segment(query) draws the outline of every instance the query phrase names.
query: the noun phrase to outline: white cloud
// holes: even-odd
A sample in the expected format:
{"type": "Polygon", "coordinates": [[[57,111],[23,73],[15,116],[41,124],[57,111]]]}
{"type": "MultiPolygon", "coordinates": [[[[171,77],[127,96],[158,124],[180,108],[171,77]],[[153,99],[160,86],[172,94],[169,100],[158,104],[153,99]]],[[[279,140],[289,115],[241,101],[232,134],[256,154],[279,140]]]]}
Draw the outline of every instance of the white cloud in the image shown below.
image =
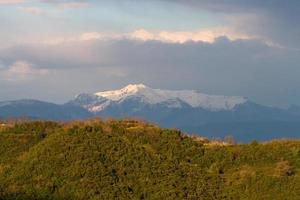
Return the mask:
{"type": "Polygon", "coordinates": [[[83,33],[80,37],[79,39],[83,41],[95,40],[100,39],[101,39],[102,36],[103,35],[97,32],[86,32],[88,33],[83,33]]]}
{"type": "Polygon", "coordinates": [[[144,29],[141,29],[137,30],[131,33],[130,36],[131,37],[137,39],[139,39],[145,41],[150,40],[154,40],[156,38],[155,34],[152,33],[144,29]]]}
{"type": "Polygon", "coordinates": [[[24,0],[0,0],[0,5],[3,5],[16,4],[24,3],[26,1],[24,0]]]}
{"type": "Polygon", "coordinates": [[[153,32],[142,29],[133,32],[129,34],[129,38],[137,39],[145,41],[152,40],[156,40],[169,43],[184,43],[189,41],[200,42],[205,42],[212,43],[214,42],[216,38],[224,36],[231,40],[244,39],[252,39],[255,37],[247,35],[246,34],[238,33],[228,28],[213,28],[211,29],[203,29],[195,31],[181,31],[176,32],[168,31],[155,31],[153,32]]]}
{"type": "Polygon", "coordinates": [[[66,3],[61,3],[57,6],[59,6],[59,8],[64,9],[77,9],[89,7],[89,3],[85,2],[70,2],[66,3]]]}
{"type": "Polygon", "coordinates": [[[43,10],[37,7],[21,7],[20,10],[22,10],[24,12],[35,15],[40,15],[44,13],[43,10]]]}
{"type": "Polygon", "coordinates": [[[21,81],[34,79],[35,77],[40,76],[46,75],[50,72],[46,69],[41,69],[37,68],[32,64],[28,62],[24,61],[17,61],[11,65],[6,69],[0,68],[0,77],[5,80],[10,81],[21,81]]]}
{"type": "Polygon", "coordinates": [[[196,42],[200,42],[213,43],[218,38],[224,36],[232,41],[240,39],[259,39],[258,37],[249,35],[242,33],[237,32],[229,28],[213,28],[211,29],[202,29],[194,31],[176,31],[178,32],[161,30],[157,31],[151,31],[143,29],[139,29],[132,32],[124,33],[115,33],[93,32],[87,32],[80,34],[76,36],[63,37],[49,38],[43,40],[42,43],[49,45],[56,45],[64,43],[77,42],[83,42],[97,40],[129,40],[152,41],[159,41],[165,43],[177,43],[182,44],[191,41],[196,42]]]}

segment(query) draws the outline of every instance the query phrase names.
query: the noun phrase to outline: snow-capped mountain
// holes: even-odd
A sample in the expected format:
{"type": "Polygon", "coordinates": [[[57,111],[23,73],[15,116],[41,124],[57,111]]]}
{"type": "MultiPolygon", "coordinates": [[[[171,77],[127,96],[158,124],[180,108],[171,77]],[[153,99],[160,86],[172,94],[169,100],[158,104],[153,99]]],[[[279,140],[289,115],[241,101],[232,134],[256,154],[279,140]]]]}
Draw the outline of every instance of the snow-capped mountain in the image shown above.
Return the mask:
{"type": "Polygon", "coordinates": [[[73,104],[79,105],[87,109],[91,112],[95,113],[100,112],[104,110],[109,106],[116,103],[121,103],[127,100],[132,99],[139,99],[140,103],[151,105],[159,105],[163,104],[167,107],[172,108],[181,108],[184,104],[193,108],[200,108],[211,111],[231,110],[238,105],[246,103],[247,99],[243,97],[233,96],[225,96],[209,95],[201,93],[197,91],[191,90],[181,90],[175,91],[169,90],[153,89],[143,84],[131,84],[121,89],[101,92],[93,94],[82,94],[77,96],[73,102],[73,104]]]}
{"type": "Polygon", "coordinates": [[[84,119],[98,116],[120,118],[127,117],[140,118],[167,128],[177,128],[187,133],[198,134],[211,138],[221,137],[222,138],[227,135],[232,135],[236,140],[246,142],[253,139],[262,140],[266,140],[285,137],[300,137],[300,108],[297,106],[293,106],[288,109],[283,109],[261,105],[255,103],[243,97],[233,96],[221,96],[204,94],[194,90],[181,90],[177,91],[171,90],[153,89],[142,84],[131,84],[121,89],[94,93],[77,95],[74,99],[65,104],[61,105],[33,100],[24,100],[0,102],[0,119],[25,117],[33,119],[42,119],[63,120],[84,119]]]}
{"type": "Polygon", "coordinates": [[[136,117],[156,123],[164,127],[175,127],[187,132],[200,134],[209,137],[223,137],[229,134],[240,140],[247,141],[253,139],[269,139],[283,131],[286,137],[295,137],[300,131],[300,116],[288,111],[277,108],[260,105],[250,101],[247,98],[236,96],[207,95],[194,90],[180,90],[176,91],[172,90],[153,89],[143,84],[131,84],[123,88],[116,90],[105,91],[92,94],[81,94],[76,96],[76,98],[68,103],[74,106],[79,106],[94,114],[95,116],[120,118],[123,117],[136,117]]]}

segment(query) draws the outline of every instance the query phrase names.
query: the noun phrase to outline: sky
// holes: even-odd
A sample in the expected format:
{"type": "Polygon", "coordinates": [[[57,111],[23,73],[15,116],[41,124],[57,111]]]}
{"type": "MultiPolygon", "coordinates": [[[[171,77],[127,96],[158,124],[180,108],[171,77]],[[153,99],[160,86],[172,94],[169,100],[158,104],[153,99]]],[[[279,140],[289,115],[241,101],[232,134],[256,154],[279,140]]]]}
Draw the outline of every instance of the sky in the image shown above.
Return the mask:
{"type": "Polygon", "coordinates": [[[90,93],[119,88],[131,83],[143,83],[153,88],[170,89],[191,89],[210,94],[243,96],[258,103],[274,106],[300,105],[300,0],[150,0],[0,0],[0,101],[20,99],[36,99],[58,103],[64,103],[80,93],[90,93]]]}

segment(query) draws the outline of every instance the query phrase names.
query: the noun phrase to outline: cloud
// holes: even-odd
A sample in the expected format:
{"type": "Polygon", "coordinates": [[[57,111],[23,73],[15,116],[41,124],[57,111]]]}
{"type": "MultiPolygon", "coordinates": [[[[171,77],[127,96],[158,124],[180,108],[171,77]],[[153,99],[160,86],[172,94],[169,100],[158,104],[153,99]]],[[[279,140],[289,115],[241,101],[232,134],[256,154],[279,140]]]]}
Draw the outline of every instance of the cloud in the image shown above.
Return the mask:
{"type": "Polygon", "coordinates": [[[8,67],[6,70],[3,66],[2,70],[0,67],[0,77],[8,81],[21,81],[30,80],[36,77],[37,76],[42,76],[47,75],[49,71],[46,69],[41,69],[37,68],[32,64],[28,62],[24,61],[16,61],[16,62],[9,66],[8,67]]]}
{"type": "Polygon", "coordinates": [[[297,48],[300,49],[300,42],[299,38],[300,32],[300,28],[299,24],[300,18],[300,0],[291,0],[287,1],[277,0],[230,0],[226,1],[214,0],[158,0],[155,2],[167,2],[189,7],[197,11],[205,10],[210,12],[213,14],[223,15],[224,20],[227,21],[229,26],[237,30],[242,30],[251,35],[253,34],[271,40],[276,43],[293,48],[297,48]]]}
{"type": "Polygon", "coordinates": [[[4,5],[15,4],[20,4],[25,2],[25,0],[0,0],[0,5],[4,5]]]}
{"type": "Polygon", "coordinates": [[[75,9],[86,8],[90,6],[90,4],[86,2],[70,2],[66,3],[63,3],[59,4],[59,8],[64,9],[75,9]]]}
{"type": "MultiPolygon", "coordinates": [[[[197,89],[205,93],[246,96],[260,103],[277,105],[287,103],[300,104],[299,78],[300,48],[299,5],[300,1],[262,0],[230,0],[226,1],[212,0],[144,0],[146,8],[151,11],[145,13],[140,10],[142,4],[135,5],[136,1],[128,0],[120,1],[116,0],[108,5],[101,0],[97,1],[89,1],[45,0],[40,2],[49,3],[40,7],[45,11],[52,12],[59,17],[40,20],[39,18],[22,19],[18,18],[4,21],[2,41],[6,42],[9,35],[17,35],[11,40],[18,45],[5,48],[0,47],[0,83],[1,87],[0,98],[16,98],[24,91],[29,91],[33,97],[42,97],[48,100],[68,100],[74,95],[81,92],[93,92],[104,89],[116,88],[134,82],[143,82],[153,87],[172,89],[197,89]],[[86,19],[83,12],[70,13],[62,12],[56,9],[80,9],[88,6],[93,6],[86,19]],[[101,6],[109,12],[102,15],[99,11],[101,6]],[[12,80],[19,83],[18,87],[11,87],[12,80]],[[201,13],[208,13],[208,19],[202,17],[201,13]],[[176,5],[160,4],[164,1],[176,5]],[[22,37],[14,30],[21,30],[22,37]],[[29,26],[37,28],[27,31],[29,26]],[[171,17],[171,22],[165,22],[171,17]],[[201,25],[208,21],[207,25],[201,25]],[[20,40],[26,41],[21,44],[20,40]],[[177,20],[181,23],[176,24],[177,20]]],[[[40,10],[25,6],[23,11],[33,14],[39,14],[40,10]]],[[[0,4],[17,4],[25,1],[0,1],[0,4]]]]}
{"type": "MultiPolygon", "coordinates": [[[[49,38],[41,40],[41,43],[49,45],[57,45],[63,43],[85,42],[89,41],[91,42],[99,40],[112,40],[110,41],[119,40],[127,40],[150,41],[157,41],[165,43],[178,43],[182,44],[188,42],[200,42],[213,43],[217,38],[221,37],[225,37],[232,41],[237,40],[255,39],[259,39],[259,38],[234,31],[227,28],[213,28],[209,29],[202,29],[195,31],[167,31],[163,30],[155,31],[151,31],[143,29],[139,29],[131,32],[125,33],[116,33],[94,32],[86,32],[78,35],[66,37],[49,38]]],[[[266,41],[266,43],[273,44],[269,41],[266,41]]]]}
{"type": "Polygon", "coordinates": [[[42,2],[54,5],[61,9],[77,9],[86,8],[91,6],[89,2],[86,0],[41,0],[41,2],[42,2]]]}
{"type": "MultiPolygon", "coordinates": [[[[139,40],[127,38],[121,38],[113,40],[106,40],[100,39],[80,41],[69,41],[51,45],[39,44],[29,44],[0,50],[0,59],[4,64],[13,63],[17,60],[25,60],[32,65],[25,70],[21,67],[9,73],[22,77],[17,71],[21,71],[29,77],[44,75],[42,80],[35,80],[27,85],[23,84],[22,89],[36,88],[36,96],[47,92],[49,100],[54,98],[66,100],[81,92],[93,92],[105,89],[116,88],[134,82],[142,82],[156,88],[179,89],[197,89],[205,93],[216,94],[245,96],[260,103],[276,105],[286,103],[296,103],[300,101],[300,93],[298,89],[300,82],[298,75],[300,71],[299,65],[300,59],[300,52],[268,45],[260,40],[254,39],[248,39],[230,40],[226,37],[218,37],[212,43],[200,41],[196,42],[174,43],[155,40],[139,40]],[[42,72],[35,66],[41,66],[49,72],[51,72],[51,76],[47,76],[46,72],[42,72]],[[54,89],[58,95],[50,94],[54,89]],[[34,72],[31,70],[39,70],[34,72]]],[[[5,92],[0,90],[0,96],[5,96],[5,92]]],[[[5,82],[1,81],[1,85],[5,85],[5,82]]]]}
{"type": "Polygon", "coordinates": [[[40,15],[45,13],[41,8],[35,7],[21,7],[20,10],[27,13],[34,15],[40,15]]]}
{"type": "Polygon", "coordinates": [[[215,39],[219,37],[224,36],[231,40],[244,39],[250,39],[255,37],[253,35],[253,37],[243,34],[234,32],[234,31],[227,28],[213,28],[209,29],[204,29],[196,31],[162,31],[152,32],[142,29],[133,32],[129,34],[130,37],[134,39],[139,39],[144,41],[151,40],[155,40],[164,42],[175,43],[183,43],[191,41],[196,42],[205,42],[212,43],[216,40],[215,39]]]}
{"type": "Polygon", "coordinates": [[[83,33],[79,38],[79,40],[83,41],[96,40],[100,39],[102,38],[102,34],[97,32],[85,32],[87,33],[83,33]]]}
{"type": "MultiPolygon", "coordinates": [[[[70,17],[63,12],[57,12],[48,6],[42,8],[46,11],[52,11],[56,18],[52,17],[48,22],[49,26],[45,20],[45,27],[39,26],[44,35],[51,31],[46,27],[57,26],[59,27],[51,32],[70,32],[71,25],[73,31],[79,32],[87,29],[95,33],[100,30],[120,32],[117,34],[125,34],[121,32],[136,30],[131,36],[138,39],[147,40],[153,39],[162,41],[177,42],[182,43],[189,40],[196,41],[213,41],[215,37],[225,36],[232,40],[250,38],[259,38],[276,45],[289,48],[300,49],[300,26],[298,25],[300,20],[300,1],[296,0],[283,1],[281,0],[230,0],[226,1],[212,0],[155,0],[151,1],[145,0],[138,1],[127,0],[121,1],[117,0],[105,1],[101,0],[97,1],[79,0],[38,0],[38,1],[62,10],[69,9],[78,9],[88,7],[92,8],[88,16],[93,16],[92,18],[83,16],[80,11],[70,17]],[[147,12],[143,13],[138,9],[144,5],[147,12]],[[118,13],[113,14],[109,12],[118,13]]],[[[24,2],[24,0],[0,0],[0,4],[12,4],[24,2]]],[[[34,8],[24,8],[24,11],[34,14],[39,14],[42,12],[34,8]]],[[[7,28],[11,28],[13,24],[8,22],[7,28]]],[[[39,23],[33,20],[28,23],[39,23]]],[[[18,19],[18,23],[25,19],[18,19]]]]}
{"type": "Polygon", "coordinates": [[[4,69],[5,67],[5,66],[1,60],[0,61],[0,70],[4,69]]]}

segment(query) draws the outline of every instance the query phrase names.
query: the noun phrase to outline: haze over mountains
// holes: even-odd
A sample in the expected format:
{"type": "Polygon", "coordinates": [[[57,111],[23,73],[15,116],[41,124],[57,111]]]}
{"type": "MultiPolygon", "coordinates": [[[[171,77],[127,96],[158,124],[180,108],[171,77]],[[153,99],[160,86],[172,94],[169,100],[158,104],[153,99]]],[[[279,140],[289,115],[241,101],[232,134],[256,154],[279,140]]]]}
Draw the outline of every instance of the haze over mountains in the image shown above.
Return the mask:
{"type": "Polygon", "coordinates": [[[164,127],[178,128],[186,132],[193,134],[199,134],[211,138],[224,137],[231,134],[236,140],[246,142],[254,139],[261,140],[265,140],[277,138],[293,138],[299,136],[300,130],[300,108],[297,106],[292,106],[287,110],[257,104],[246,98],[237,96],[220,96],[203,94],[197,91],[189,90],[173,91],[169,90],[153,89],[143,84],[132,84],[118,90],[99,92],[92,94],[79,94],[72,100],[62,105],[32,100],[9,101],[0,103],[0,119],[24,117],[35,119],[66,120],[83,119],[97,116],[118,118],[123,117],[134,117],[144,119],[148,121],[156,123],[164,127]]]}

